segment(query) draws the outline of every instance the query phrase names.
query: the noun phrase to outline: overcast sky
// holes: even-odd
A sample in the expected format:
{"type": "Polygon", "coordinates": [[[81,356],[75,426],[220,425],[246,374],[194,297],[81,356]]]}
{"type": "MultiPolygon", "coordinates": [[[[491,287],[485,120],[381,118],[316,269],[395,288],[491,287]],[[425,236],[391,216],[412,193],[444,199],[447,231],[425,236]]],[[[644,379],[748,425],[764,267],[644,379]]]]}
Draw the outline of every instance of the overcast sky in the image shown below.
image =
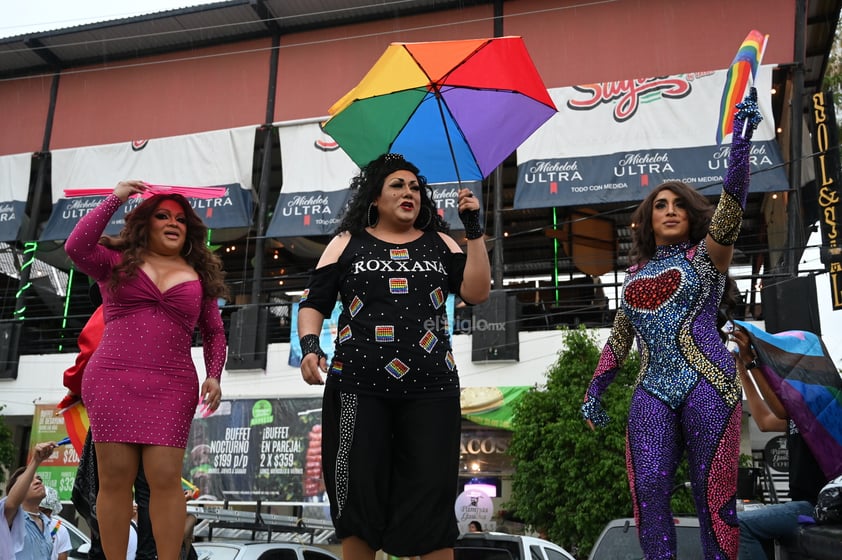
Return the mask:
{"type": "Polygon", "coordinates": [[[117,19],[216,2],[220,0],[1,0],[0,5],[0,38],[12,36],[38,31],[53,30],[102,21],[117,19]]]}

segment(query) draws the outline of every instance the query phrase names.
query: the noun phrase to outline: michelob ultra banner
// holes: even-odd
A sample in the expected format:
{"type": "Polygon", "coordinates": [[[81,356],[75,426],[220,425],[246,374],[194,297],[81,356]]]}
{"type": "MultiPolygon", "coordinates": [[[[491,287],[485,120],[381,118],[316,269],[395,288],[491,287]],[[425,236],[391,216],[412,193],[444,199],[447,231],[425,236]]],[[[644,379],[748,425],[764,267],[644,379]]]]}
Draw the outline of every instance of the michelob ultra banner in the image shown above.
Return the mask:
{"type": "MultiPolygon", "coordinates": [[[[726,170],[731,141],[716,143],[720,101],[728,70],[721,70],[591,84],[551,89],[550,94],[559,111],[517,149],[518,174],[514,208],[540,208],[642,200],[652,188],[667,180],[679,180],[693,185],[706,195],[718,196],[726,170]]],[[[789,189],[775,133],[771,100],[772,66],[761,66],[757,73],[758,103],[764,119],[754,133],[751,151],[751,192],[773,192],[789,189]]]]}

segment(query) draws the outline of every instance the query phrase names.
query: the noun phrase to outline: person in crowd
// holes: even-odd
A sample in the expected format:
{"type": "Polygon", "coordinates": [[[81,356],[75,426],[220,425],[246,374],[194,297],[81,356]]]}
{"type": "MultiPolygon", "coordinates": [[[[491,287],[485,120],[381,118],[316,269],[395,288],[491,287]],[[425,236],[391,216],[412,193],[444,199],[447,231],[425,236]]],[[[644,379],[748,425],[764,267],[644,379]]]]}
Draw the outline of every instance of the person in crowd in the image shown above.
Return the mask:
{"type": "Polygon", "coordinates": [[[102,339],[85,367],[81,395],[88,412],[96,455],[99,488],[96,507],[103,549],[107,558],[126,557],[133,487],[141,460],[150,489],[150,514],[159,560],[177,560],[181,546],[186,509],[181,483],[182,461],[191,424],[200,396],[211,411],[217,410],[222,395],[219,381],[226,357],[226,338],[216,299],[227,295],[220,260],[205,245],[207,229],[181,194],[158,194],[148,198],[127,214],[119,238],[101,236],[111,217],[130,196],[142,194],[149,188],[142,181],[121,181],[103,202],[79,221],[64,246],[68,255],[80,270],[97,281],[102,296],[105,325],[102,339]],[[200,388],[191,354],[192,333],[198,324],[202,338],[207,376],[200,388]]]}
{"type": "Polygon", "coordinates": [[[451,292],[472,305],[486,301],[490,290],[490,267],[480,220],[478,199],[467,189],[458,190],[458,208],[467,239],[467,255],[447,232],[449,228],[438,214],[426,181],[417,167],[398,154],[389,153],[372,160],[351,182],[352,198],[337,231],[323,253],[300,301],[298,320],[302,352],[301,373],[307,384],[324,384],[322,454],[331,514],[345,560],[372,560],[379,549],[396,556],[418,556],[433,560],[452,558],[458,530],[453,504],[456,498],[460,436],[459,380],[447,327],[446,300],[451,292]],[[342,303],[335,352],[329,367],[319,341],[323,320],[330,315],[339,294],[342,303]]]}
{"type": "Polygon", "coordinates": [[[815,457],[802,437],[797,425],[788,415],[783,405],[767,381],[759,366],[756,354],[752,348],[748,334],[738,327],[731,333],[739,351],[735,353],[736,364],[751,417],[762,432],[786,432],[789,457],[789,501],[738,512],[740,532],[739,543],[739,560],[765,560],[774,540],[779,540],[785,546],[794,546],[799,526],[798,516],[812,516],[818,495],[827,480],[815,457]]]}
{"type": "Polygon", "coordinates": [[[49,533],[52,539],[52,551],[51,560],[67,560],[69,552],[72,548],[70,536],[66,528],[62,526],[62,520],[57,517],[61,512],[62,505],[57,492],[54,488],[46,487],[46,495],[39,504],[39,508],[49,519],[49,533]]]}
{"type": "Polygon", "coordinates": [[[469,532],[482,532],[483,530],[481,523],[478,521],[474,520],[469,523],[468,528],[469,532]]]}
{"type": "Polygon", "coordinates": [[[584,399],[582,413],[590,427],[605,425],[609,420],[600,399],[627,356],[635,339],[639,344],[641,367],[628,414],[626,460],[640,545],[647,560],[675,558],[676,544],[670,500],[676,470],[686,448],[702,538],[704,558],[736,559],[738,542],[736,495],[742,397],[733,359],[717,331],[717,316],[727,281],[727,275],[749,188],[749,158],[752,133],[761,119],[754,89],[737,108],[734,130],[746,133],[734,132],[723,189],[714,213],[706,198],[686,183],[671,180],[654,188],[632,215],[633,245],[623,289],[621,306],[584,399]]]}
{"type": "Polygon", "coordinates": [[[138,504],[135,502],[132,503],[132,516],[130,522],[129,535],[126,559],[129,560],[135,560],[137,555],[138,541],[138,504]]]}
{"type": "Polygon", "coordinates": [[[50,558],[53,544],[49,531],[49,518],[39,510],[39,504],[46,495],[46,489],[41,478],[36,473],[41,463],[49,457],[57,446],[56,442],[44,442],[36,445],[31,458],[27,465],[14,471],[7,481],[4,498],[0,498],[0,503],[4,516],[4,522],[0,524],[0,560],[44,560],[50,558]]]}

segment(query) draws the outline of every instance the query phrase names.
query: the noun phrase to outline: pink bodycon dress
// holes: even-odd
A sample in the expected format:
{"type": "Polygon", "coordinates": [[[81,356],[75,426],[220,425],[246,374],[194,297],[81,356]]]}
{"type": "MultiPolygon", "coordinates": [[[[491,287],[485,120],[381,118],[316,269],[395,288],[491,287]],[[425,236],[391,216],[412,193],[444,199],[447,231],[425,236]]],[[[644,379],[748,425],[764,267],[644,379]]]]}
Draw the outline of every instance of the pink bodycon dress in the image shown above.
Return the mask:
{"type": "Polygon", "coordinates": [[[118,288],[112,291],[109,286],[111,270],[121,259],[121,253],[100,245],[98,241],[111,216],[122,204],[118,197],[111,195],[79,221],[65,244],[66,252],[80,270],[98,281],[103,300],[105,328],[102,340],[86,367],[82,383],[82,398],[89,414],[93,440],[97,442],[120,442],[185,448],[191,424],[199,398],[199,386],[196,369],[191,356],[191,342],[194,329],[198,324],[202,337],[207,377],[220,378],[226,356],[226,342],[223,325],[216,299],[205,297],[200,279],[177,284],[163,293],[139,267],[135,277],[123,279],[118,288]]]}

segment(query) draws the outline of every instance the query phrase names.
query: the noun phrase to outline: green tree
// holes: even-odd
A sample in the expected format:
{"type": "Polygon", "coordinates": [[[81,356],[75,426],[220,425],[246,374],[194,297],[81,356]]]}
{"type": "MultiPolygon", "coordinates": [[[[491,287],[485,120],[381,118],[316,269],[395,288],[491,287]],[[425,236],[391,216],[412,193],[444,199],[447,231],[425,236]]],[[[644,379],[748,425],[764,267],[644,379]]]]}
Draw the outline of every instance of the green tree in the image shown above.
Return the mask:
{"type": "MultiPolygon", "coordinates": [[[[605,407],[612,420],[607,427],[590,431],[582,418],[580,408],[588,384],[598,362],[600,350],[593,332],[581,329],[562,331],[564,344],[556,362],[549,370],[545,388],[535,388],[524,396],[514,412],[512,441],[508,451],[514,460],[513,495],[506,507],[533,529],[545,532],[548,539],[584,556],[590,550],[603,527],[610,519],[632,516],[632,507],[625,466],[625,428],[630,398],[639,367],[639,357],[636,352],[631,353],[614,382],[604,394],[605,407]]],[[[693,511],[689,492],[677,492],[673,499],[673,509],[677,512],[693,511]]],[[[686,461],[675,478],[679,481],[686,480],[686,461]]]]}
{"type": "Polygon", "coordinates": [[[842,31],[842,19],[837,26],[832,47],[828,57],[827,65],[823,79],[822,90],[829,90],[833,93],[835,110],[837,122],[842,121],[842,31]]]}
{"type": "Polygon", "coordinates": [[[14,465],[15,455],[15,451],[13,439],[13,433],[10,428],[6,425],[2,412],[7,405],[0,405],[0,475],[2,475],[2,471],[9,471],[14,465]]]}

